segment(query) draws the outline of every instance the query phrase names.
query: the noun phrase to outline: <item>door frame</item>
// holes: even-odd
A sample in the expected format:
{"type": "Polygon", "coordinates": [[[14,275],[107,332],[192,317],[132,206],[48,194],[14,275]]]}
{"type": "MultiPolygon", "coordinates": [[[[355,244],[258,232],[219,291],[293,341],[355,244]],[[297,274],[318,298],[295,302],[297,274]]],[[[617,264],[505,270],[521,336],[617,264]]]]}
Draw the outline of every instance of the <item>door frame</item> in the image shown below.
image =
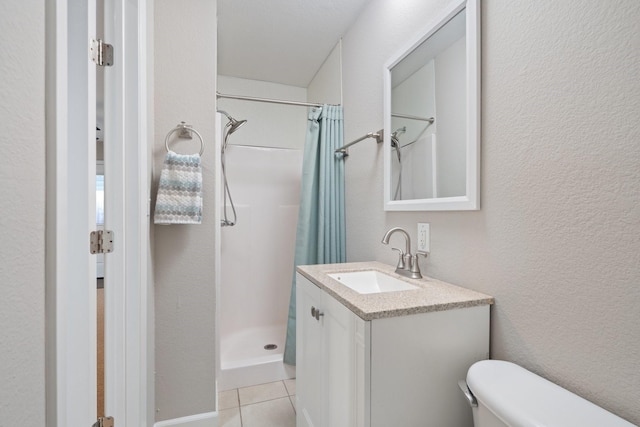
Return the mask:
{"type": "MultiPolygon", "coordinates": [[[[95,256],[89,254],[88,235],[95,226],[95,144],[86,143],[95,140],[95,66],[89,58],[89,39],[95,36],[96,0],[54,0],[45,2],[46,20],[46,261],[45,277],[46,405],[46,425],[50,427],[91,426],[96,420],[96,287],[87,284],[95,283],[95,256]]],[[[115,417],[118,427],[149,426],[153,424],[153,352],[152,333],[153,305],[152,278],[150,272],[149,216],[151,105],[150,28],[147,24],[152,6],[147,0],[105,0],[105,15],[112,18],[105,21],[105,33],[115,47],[114,64],[105,75],[106,83],[111,85],[105,113],[105,177],[109,174],[108,200],[110,213],[105,216],[105,227],[114,231],[114,252],[105,256],[105,414],[115,417]]]]}

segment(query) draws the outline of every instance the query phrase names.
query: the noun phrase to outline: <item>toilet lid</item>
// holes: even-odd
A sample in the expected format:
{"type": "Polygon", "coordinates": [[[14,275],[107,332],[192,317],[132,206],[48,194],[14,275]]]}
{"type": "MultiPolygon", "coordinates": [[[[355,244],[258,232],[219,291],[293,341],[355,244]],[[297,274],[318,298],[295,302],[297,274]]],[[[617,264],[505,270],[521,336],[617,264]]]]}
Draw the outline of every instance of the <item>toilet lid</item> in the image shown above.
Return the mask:
{"type": "Polygon", "coordinates": [[[513,363],[496,360],[486,360],[475,363],[467,372],[467,383],[469,388],[479,402],[510,427],[627,427],[634,427],[634,425],[555,384],[513,363]]]}

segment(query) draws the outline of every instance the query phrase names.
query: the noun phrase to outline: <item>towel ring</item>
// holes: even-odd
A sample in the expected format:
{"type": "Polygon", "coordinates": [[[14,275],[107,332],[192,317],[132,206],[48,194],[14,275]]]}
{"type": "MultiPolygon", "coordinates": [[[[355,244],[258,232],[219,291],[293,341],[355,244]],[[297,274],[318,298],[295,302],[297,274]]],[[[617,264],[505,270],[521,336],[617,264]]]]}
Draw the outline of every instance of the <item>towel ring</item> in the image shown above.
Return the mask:
{"type": "Polygon", "coordinates": [[[177,131],[187,132],[191,132],[195,133],[198,137],[200,141],[201,147],[199,154],[201,157],[204,150],[204,143],[201,134],[192,127],[190,125],[186,125],[185,122],[182,122],[176,126],[176,127],[169,131],[165,139],[165,146],[168,153],[170,151],[169,146],[169,139],[172,134],[177,131]]]}

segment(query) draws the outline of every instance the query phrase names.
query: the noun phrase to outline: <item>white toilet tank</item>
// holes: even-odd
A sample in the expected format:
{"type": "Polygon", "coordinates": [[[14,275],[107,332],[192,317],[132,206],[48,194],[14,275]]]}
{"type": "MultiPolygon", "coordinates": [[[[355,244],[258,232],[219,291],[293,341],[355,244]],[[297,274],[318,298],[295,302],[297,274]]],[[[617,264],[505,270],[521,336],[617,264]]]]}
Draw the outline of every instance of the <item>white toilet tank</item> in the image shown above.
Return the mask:
{"type": "Polygon", "coordinates": [[[473,409],[474,427],[632,427],[636,426],[553,383],[513,363],[496,360],[483,360],[472,365],[467,374],[467,386],[472,395],[467,396],[471,401],[475,397],[477,404],[473,409]]]}

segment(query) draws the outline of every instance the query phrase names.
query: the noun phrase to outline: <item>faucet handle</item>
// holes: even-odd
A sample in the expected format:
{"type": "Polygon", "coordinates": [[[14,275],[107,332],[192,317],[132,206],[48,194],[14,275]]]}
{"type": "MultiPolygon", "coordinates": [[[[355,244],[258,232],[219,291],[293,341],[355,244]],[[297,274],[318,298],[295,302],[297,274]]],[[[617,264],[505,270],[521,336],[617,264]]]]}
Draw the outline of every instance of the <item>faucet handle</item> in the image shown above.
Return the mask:
{"type": "Polygon", "coordinates": [[[418,276],[419,277],[421,277],[421,272],[419,267],[418,258],[420,256],[422,256],[426,258],[429,254],[429,252],[417,251],[415,255],[413,255],[412,259],[411,272],[418,276]]]}
{"type": "Polygon", "coordinates": [[[405,269],[404,253],[401,249],[397,248],[392,248],[392,250],[397,251],[398,251],[399,255],[399,261],[398,259],[397,269],[405,269]]]}

